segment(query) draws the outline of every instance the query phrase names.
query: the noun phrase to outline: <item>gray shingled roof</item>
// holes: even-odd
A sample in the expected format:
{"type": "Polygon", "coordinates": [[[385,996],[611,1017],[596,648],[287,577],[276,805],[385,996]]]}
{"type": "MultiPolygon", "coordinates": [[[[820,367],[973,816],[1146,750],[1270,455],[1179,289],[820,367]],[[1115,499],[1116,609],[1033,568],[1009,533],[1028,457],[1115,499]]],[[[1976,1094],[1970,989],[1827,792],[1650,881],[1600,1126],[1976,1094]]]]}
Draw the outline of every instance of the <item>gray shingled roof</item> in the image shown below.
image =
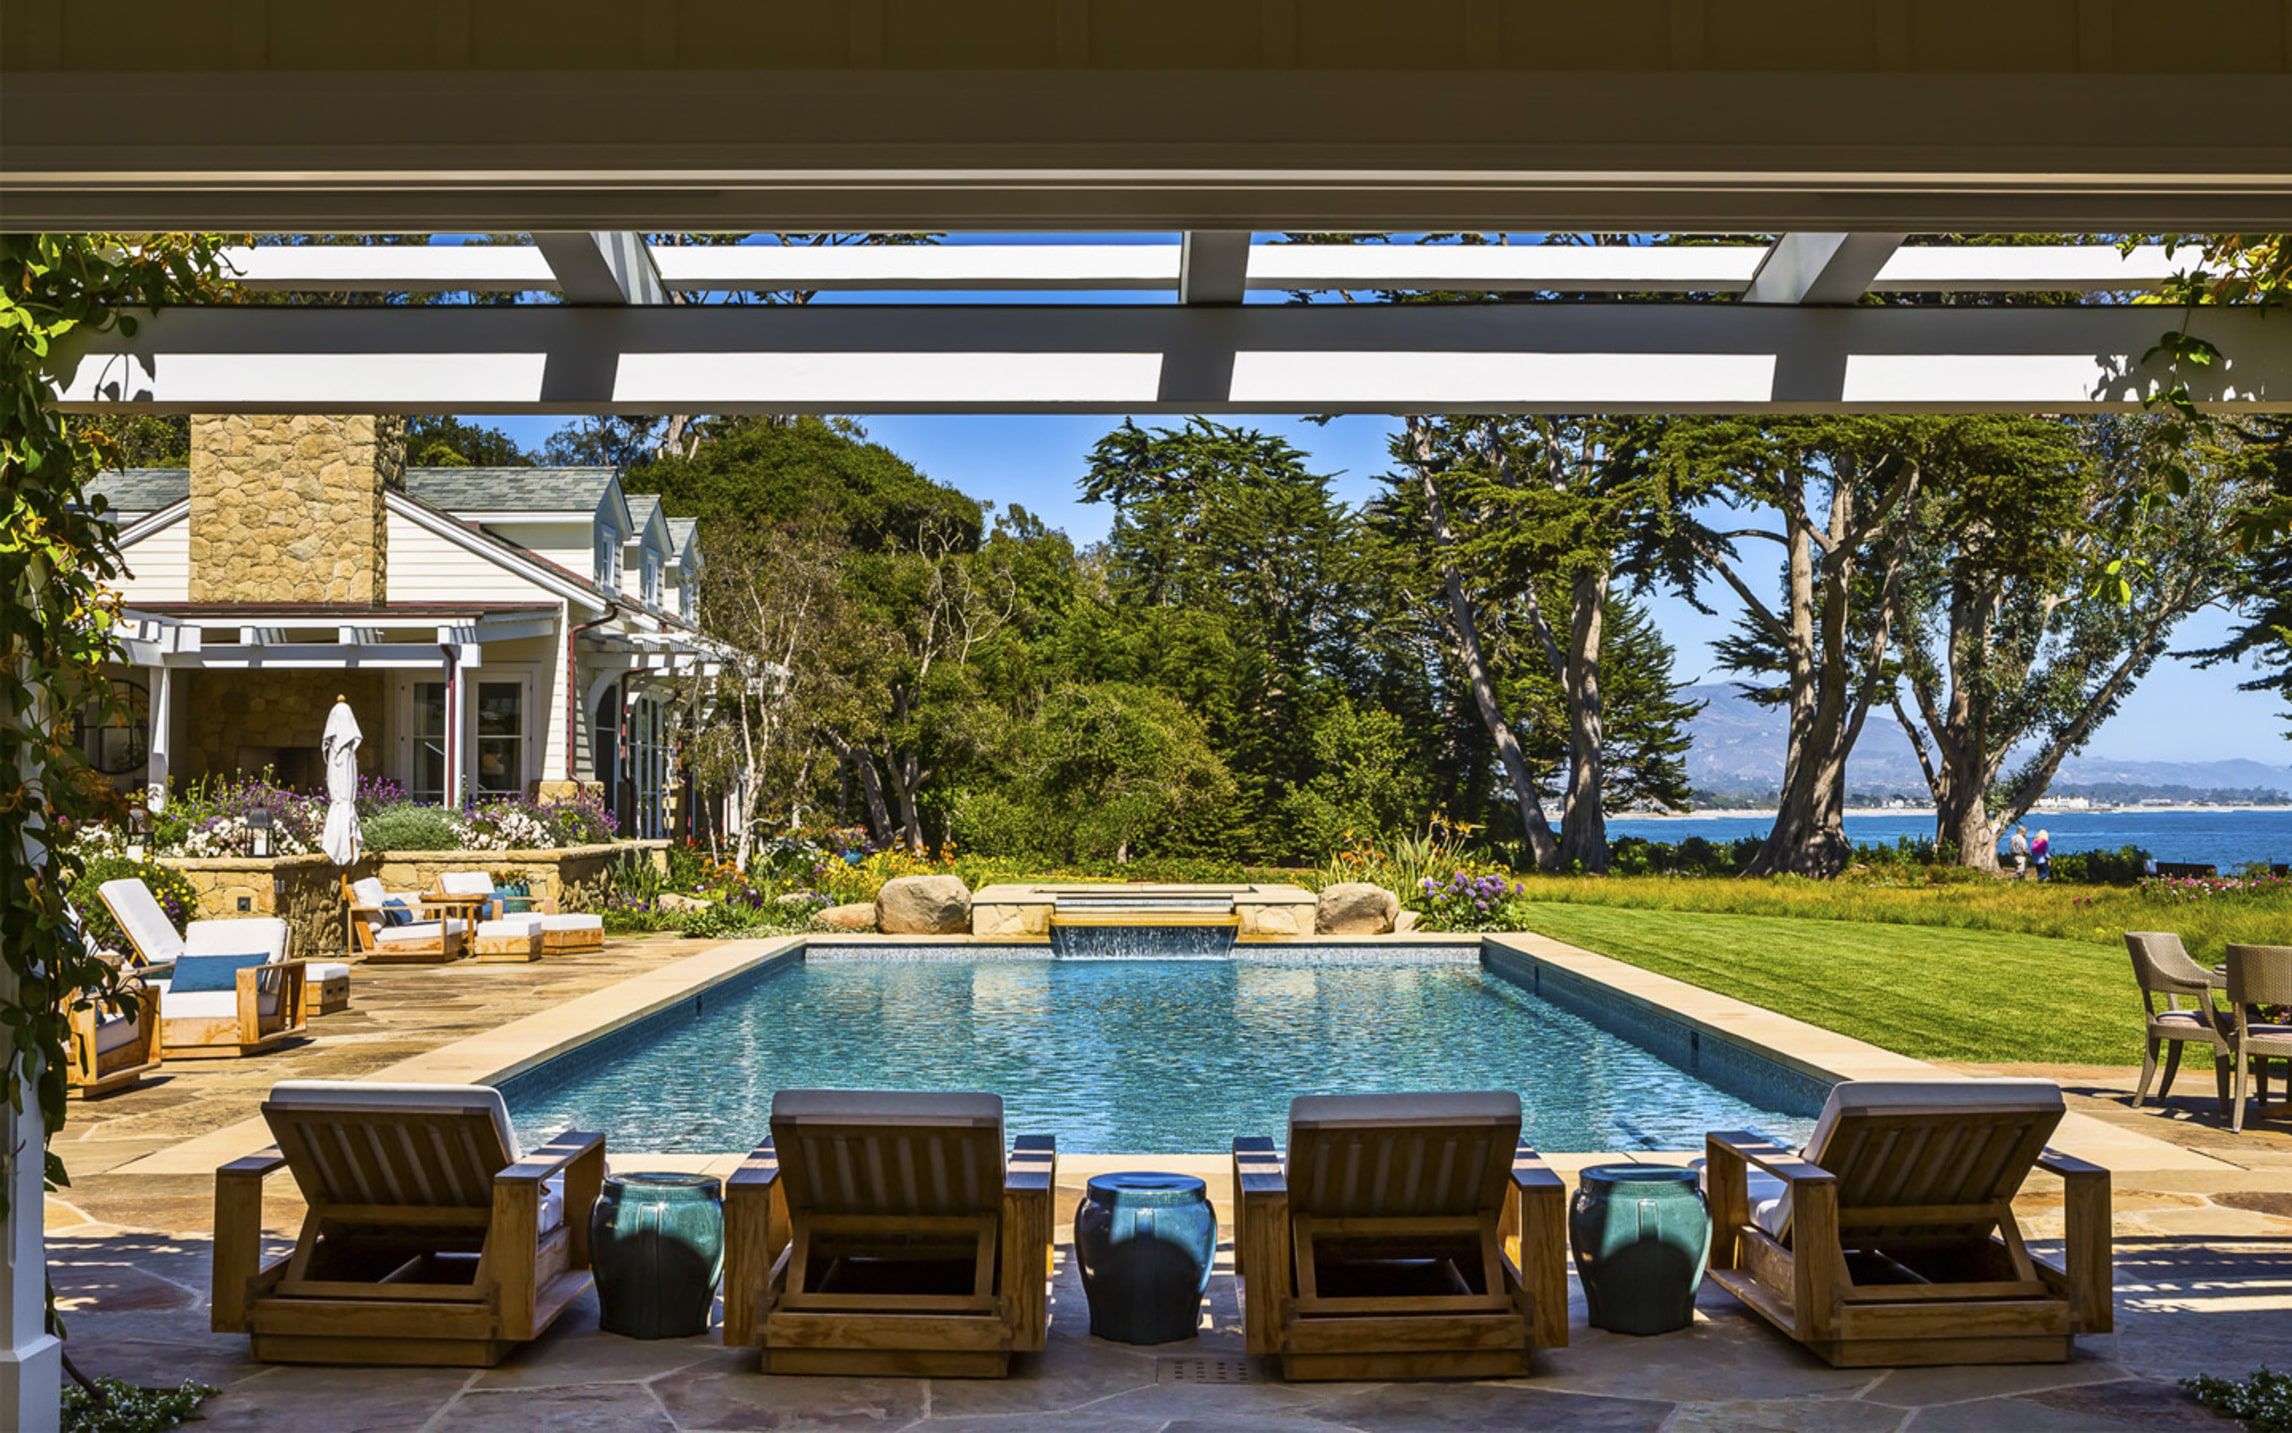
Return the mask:
{"type": "Polygon", "coordinates": [[[103,496],[113,515],[150,513],[187,499],[189,486],[188,468],[132,468],[101,473],[86,486],[89,496],[103,496]]]}
{"type": "Polygon", "coordinates": [[[648,526],[653,513],[660,507],[660,498],[657,494],[625,493],[625,500],[631,516],[633,528],[631,540],[641,537],[648,526]]]}
{"type": "Polygon", "coordinates": [[[698,520],[692,517],[668,517],[666,521],[671,543],[671,554],[673,559],[681,561],[692,544],[698,520]]]}
{"type": "Polygon", "coordinates": [[[557,512],[590,514],[597,508],[614,478],[616,469],[604,466],[571,467],[409,467],[406,471],[406,492],[421,502],[452,512],[557,512]]]}

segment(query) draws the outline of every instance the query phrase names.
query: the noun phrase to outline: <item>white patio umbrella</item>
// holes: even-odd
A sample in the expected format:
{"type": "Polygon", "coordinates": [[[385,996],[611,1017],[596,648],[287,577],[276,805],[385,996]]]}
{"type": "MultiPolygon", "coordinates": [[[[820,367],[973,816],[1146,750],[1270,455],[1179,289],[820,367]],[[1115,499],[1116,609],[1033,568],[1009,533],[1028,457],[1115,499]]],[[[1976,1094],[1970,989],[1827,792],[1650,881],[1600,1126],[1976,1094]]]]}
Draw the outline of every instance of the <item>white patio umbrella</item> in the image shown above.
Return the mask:
{"type": "Polygon", "coordinates": [[[348,866],[357,860],[361,852],[359,828],[354,805],[358,777],[355,757],[363,735],[345,697],[339,695],[325,726],[321,746],[325,766],[329,804],[322,841],[323,851],[339,866],[348,866]]]}

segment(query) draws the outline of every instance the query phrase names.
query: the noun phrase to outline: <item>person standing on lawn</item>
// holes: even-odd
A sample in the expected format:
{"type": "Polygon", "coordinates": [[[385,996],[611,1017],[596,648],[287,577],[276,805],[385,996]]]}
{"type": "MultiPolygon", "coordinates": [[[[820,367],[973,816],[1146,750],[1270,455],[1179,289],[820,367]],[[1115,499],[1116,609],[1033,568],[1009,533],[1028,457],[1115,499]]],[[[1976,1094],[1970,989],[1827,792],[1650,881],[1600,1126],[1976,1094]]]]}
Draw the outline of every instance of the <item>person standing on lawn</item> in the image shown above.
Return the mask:
{"type": "Polygon", "coordinates": [[[2044,828],[2040,828],[2030,848],[2039,881],[2046,882],[2050,880],[2050,841],[2049,832],[2044,828]]]}
{"type": "Polygon", "coordinates": [[[2009,851],[2013,858],[2017,880],[2026,879],[2031,850],[2031,846],[2026,827],[2017,825],[2009,843],[2009,851]]]}

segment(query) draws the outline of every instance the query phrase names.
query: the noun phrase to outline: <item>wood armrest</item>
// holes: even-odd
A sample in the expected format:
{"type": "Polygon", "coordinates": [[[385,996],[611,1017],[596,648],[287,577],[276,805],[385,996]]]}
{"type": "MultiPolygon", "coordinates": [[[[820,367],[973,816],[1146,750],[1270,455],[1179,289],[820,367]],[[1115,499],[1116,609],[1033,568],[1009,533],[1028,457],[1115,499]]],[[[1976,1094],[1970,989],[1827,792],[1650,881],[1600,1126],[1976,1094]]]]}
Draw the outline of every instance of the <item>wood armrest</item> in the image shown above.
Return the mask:
{"type": "Polygon", "coordinates": [[[515,1163],[500,1170],[495,1177],[497,1182],[527,1182],[537,1184],[569,1166],[586,1155],[603,1153],[606,1137],[601,1133],[569,1129],[515,1163]]]}
{"type": "Polygon", "coordinates": [[[1836,1178],[1830,1172],[1801,1158],[1786,1145],[1742,1131],[1711,1132],[1707,1137],[1707,1149],[1713,1151],[1724,1150],[1747,1164],[1758,1168],[1790,1184],[1832,1182],[1836,1178]]]}
{"type": "Polygon", "coordinates": [[[1531,1345],[1542,1348],[1566,1347],[1568,1340],[1567,1262],[1568,1254],[1566,1189],[1563,1181],[1534,1148],[1524,1142],[1517,1145],[1510,1173],[1510,1187],[1499,1222],[1500,1249],[1518,1281],[1514,1304],[1528,1321],[1531,1345]]]}
{"type": "Polygon", "coordinates": [[[727,1347],[752,1346],[760,1341],[772,1269],[791,1238],[776,1149],[768,1138],[750,1153],[726,1181],[724,1260],[722,1286],[724,1304],[723,1341],[727,1347]]]}
{"type": "Polygon", "coordinates": [[[1285,1165],[1272,1140],[1266,1137],[1241,1137],[1233,1141],[1233,1157],[1235,1169],[1235,1197],[1238,1201],[1246,1197],[1255,1198],[1287,1193],[1285,1165]]]}
{"type": "Polygon", "coordinates": [[[726,1195],[728,1200],[734,1196],[768,1192],[777,1182],[781,1173],[776,1150],[768,1138],[749,1154],[726,1181],[726,1195]]]}
{"type": "Polygon", "coordinates": [[[1292,1247],[1285,1166],[1271,1138],[1257,1136],[1234,1139],[1232,1150],[1234,1202],[1233,1234],[1234,1262],[1240,1299],[1245,1350],[1254,1356],[1280,1353],[1292,1292],[1292,1247]]]}
{"type": "Polygon", "coordinates": [[[1049,1312],[1049,1284],[1053,1271],[1055,1235],[1052,1207],[1056,1173],[1056,1138],[1048,1135],[1021,1135],[1013,1137],[1007,1162],[1002,1203],[1003,1226],[999,1270],[1002,1306],[1016,1351],[1039,1352],[1046,1346],[1049,1312]]]}
{"type": "Polygon", "coordinates": [[[287,1162],[279,1149],[275,1146],[254,1154],[242,1157],[219,1167],[217,1174],[218,1179],[254,1180],[258,1181],[286,1166],[287,1162]]]}
{"type": "Polygon", "coordinates": [[[1055,1137],[1048,1135],[1020,1135],[1013,1138],[1006,1168],[1005,1191],[1029,1192],[1050,1190],[1055,1176],[1055,1137]]]}
{"type": "Polygon", "coordinates": [[[2036,1159],[2036,1167],[2066,1179],[2097,1176],[2107,1177],[2110,1171],[2104,1168],[2047,1146],[2036,1159]]]}
{"type": "Polygon", "coordinates": [[[1523,1143],[1517,1148],[1511,1171],[1511,1181],[1514,1189],[1523,1192],[1547,1190],[1564,1191],[1564,1183],[1533,1147],[1523,1143]]]}

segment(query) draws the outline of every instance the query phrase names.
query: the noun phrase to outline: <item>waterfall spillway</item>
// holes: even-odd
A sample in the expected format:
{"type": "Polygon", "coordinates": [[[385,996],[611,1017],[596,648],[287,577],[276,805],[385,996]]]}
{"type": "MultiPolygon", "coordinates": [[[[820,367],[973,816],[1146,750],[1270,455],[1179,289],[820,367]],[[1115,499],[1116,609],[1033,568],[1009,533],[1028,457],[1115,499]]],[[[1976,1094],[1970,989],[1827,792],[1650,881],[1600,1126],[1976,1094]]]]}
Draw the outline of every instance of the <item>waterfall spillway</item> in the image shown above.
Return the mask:
{"type": "Polygon", "coordinates": [[[1049,926],[1053,957],[1071,959],[1219,959],[1231,954],[1238,923],[1231,896],[1195,893],[1177,894],[1113,891],[1059,894],[1049,926]]]}

